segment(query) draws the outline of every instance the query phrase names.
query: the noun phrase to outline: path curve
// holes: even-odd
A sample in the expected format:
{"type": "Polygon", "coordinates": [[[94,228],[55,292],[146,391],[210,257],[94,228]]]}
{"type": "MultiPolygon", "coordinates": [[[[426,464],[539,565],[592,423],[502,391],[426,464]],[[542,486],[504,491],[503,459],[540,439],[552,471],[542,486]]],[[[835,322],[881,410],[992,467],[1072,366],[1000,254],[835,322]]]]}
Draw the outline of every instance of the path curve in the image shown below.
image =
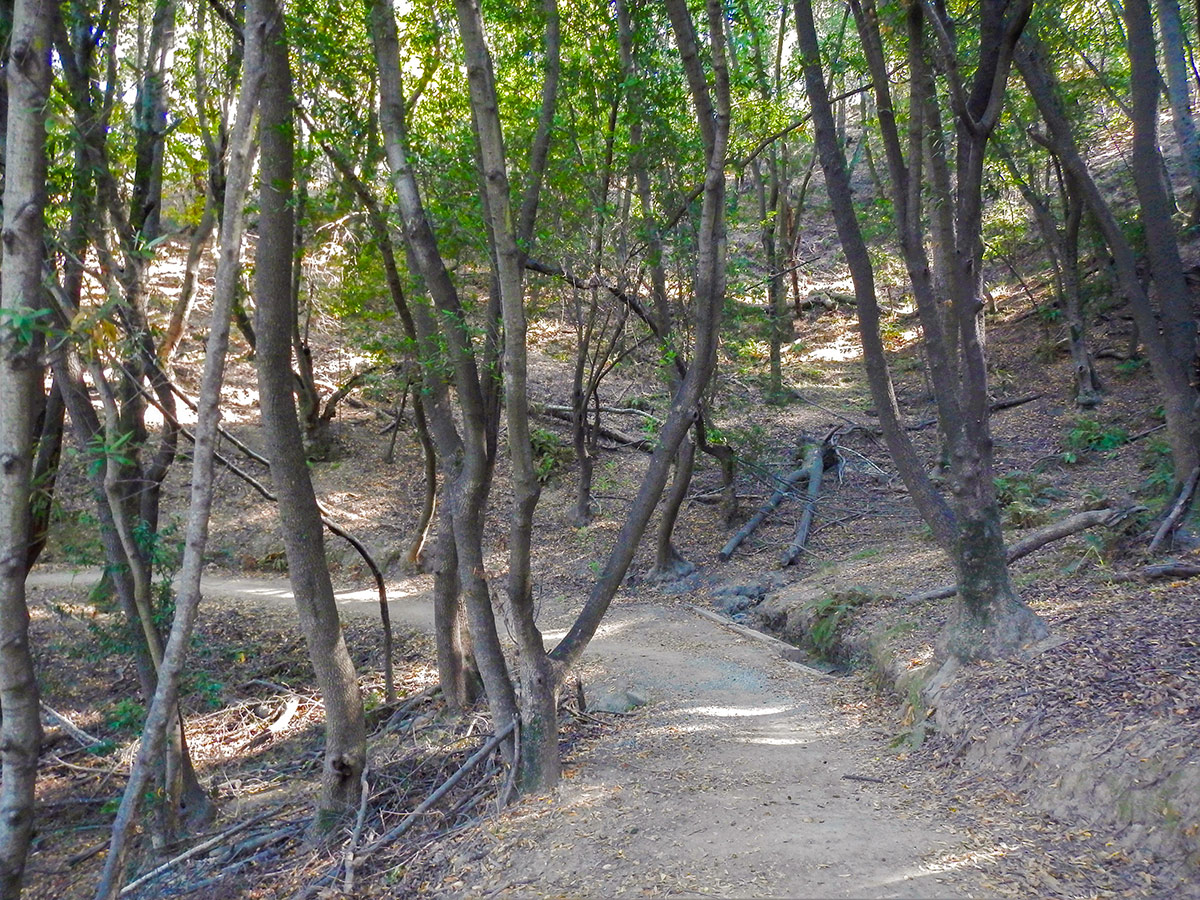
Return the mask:
{"type": "MultiPolygon", "coordinates": [[[[455,858],[459,881],[442,887],[439,896],[601,897],[667,896],[870,898],[972,897],[952,860],[962,857],[963,835],[936,821],[921,802],[867,782],[847,780],[884,751],[878,737],[844,725],[831,712],[834,679],[816,677],[781,659],[771,647],[735,634],[687,610],[629,601],[613,607],[579,665],[589,700],[631,692],[647,701],[631,720],[601,737],[568,773],[553,803],[532,797],[514,809],[501,826],[485,832],[479,851],[455,858]]],[[[290,608],[293,598],[287,580],[213,576],[201,582],[206,601],[290,608]]],[[[433,627],[430,597],[405,581],[388,586],[393,623],[427,632],[433,627]]],[[[30,587],[91,587],[97,572],[34,571],[27,582],[30,587]]],[[[346,616],[378,616],[375,590],[338,590],[338,605],[346,616]]],[[[548,644],[563,635],[569,620],[562,611],[542,617],[548,644]]]]}

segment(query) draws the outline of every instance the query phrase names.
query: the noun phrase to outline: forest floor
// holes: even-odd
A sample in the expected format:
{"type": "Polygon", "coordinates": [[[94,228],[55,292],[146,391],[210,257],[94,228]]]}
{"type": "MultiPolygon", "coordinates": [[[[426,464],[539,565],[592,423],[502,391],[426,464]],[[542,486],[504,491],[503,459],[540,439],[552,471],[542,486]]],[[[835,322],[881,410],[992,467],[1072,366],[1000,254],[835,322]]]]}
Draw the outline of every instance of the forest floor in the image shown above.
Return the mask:
{"type": "MultiPolygon", "coordinates": [[[[800,504],[787,502],[724,564],[716,556],[729,534],[712,502],[719,472],[703,458],[675,542],[698,571],[676,583],[652,584],[645,550],[579,668],[586,704],[563,698],[563,786],[497,811],[503,776],[493,762],[475,771],[414,829],[353,865],[355,896],[1154,897],[1200,896],[1196,825],[1200,818],[1200,590],[1194,581],[1145,582],[1132,574],[1142,562],[1145,522],[1111,533],[1075,535],[1014,567],[1021,593],[1051,625],[1053,641],[1034,657],[960,672],[934,711],[897,692],[884,669],[928,666],[947,603],[911,604],[903,596],[953,580],[913,511],[878,438],[860,370],[852,309],[801,319],[784,359],[790,402],[763,402],[761,324],[749,306],[730,305],[741,336],[724,344],[715,422],[739,452],[742,516],[753,510],[793,466],[800,443],[839,428],[844,466],[822,495],[810,547],[797,566],[779,570],[777,556],[794,534],[800,504]],[[787,620],[788,598],[849,596],[862,598],[847,609],[842,664],[832,676],[781,657],[777,646],[734,631],[697,612],[751,614],[770,605],[787,620]],[[871,658],[879,636],[886,636],[888,661],[871,658]],[[729,597],[750,594],[752,609],[731,608],[729,597]]],[[[405,427],[392,462],[383,462],[395,395],[378,382],[337,417],[332,458],[311,468],[320,498],[388,567],[400,694],[414,705],[384,704],[376,594],[354,554],[330,544],[348,639],[371,711],[370,802],[357,839],[353,822],[319,847],[305,841],[304,827],[319,763],[321,710],[293,619],[274,512],[229,472],[221,472],[205,597],[185,704],[190,745],[221,810],[209,833],[244,827],[130,893],[133,897],[274,898],[329,896],[347,880],[346,850],[390,829],[477,748],[487,716],[449,717],[426,694],[433,681],[428,575],[402,575],[397,562],[421,500],[419,450],[405,427]]],[[[42,570],[31,575],[33,624],[45,702],[103,742],[87,752],[57,727],[48,739],[29,896],[47,899],[89,897],[142,708],[110,603],[90,590],[96,555],[79,458],[64,471],[54,535],[42,570]]],[[[1162,451],[1154,391],[1144,365],[1101,359],[1111,396],[1096,411],[1075,410],[1060,335],[1025,292],[997,293],[999,308],[988,327],[994,397],[1038,396],[994,417],[997,466],[1013,536],[1097,503],[1160,505],[1162,451]]],[[[551,474],[537,516],[536,590],[548,643],[570,626],[645,467],[645,454],[609,446],[597,469],[598,518],[585,529],[569,525],[575,483],[569,462],[551,474]]],[[[913,320],[903,297],[886,299],[900,406],[915,423],[931,415],[913,320]]],[[[533,329],[533,400],[563,403],[571,334],[550,309],[533,329]]],[[[652,364],[628,364],[607,381],[605,404],[660,413],[666,401],[652,364]]],[[[258,446],[252,364],[232,360],[225,421],[245,442],[258,446]]],[[[504,571],[506,501],[502,461],[487,534],[491,575],[504,571]]],[[[327,390],[364,364],[330,336],[317,349],[327,390]]],[[[1118,307],[1095,312],[1095,347],[1117,351],[1127,344],[1130,323],[1118,307]]],[[[168,486],[168,510],[176,519],[186,507],[186,465],[175,465],[168,486]]],[[[201,350],[193,336],[175,375],[191,391],[201,350]]],[[[845,290],[836,273],[808,276],[807,290],[845,290]]],[[[937,451],[934,428],[912,432],[931,460],[937,451]]],[[[1171,558],[1195,561],[1185,534],[1171,558]]],[[[538,424],[564,442],[565,427],[546,418],[538,424]]],[[[136,871],[149,870],[157,857],[147,849],[136,871]]],[[[615,423],[636,432],[640,415],[615,423]]]]}

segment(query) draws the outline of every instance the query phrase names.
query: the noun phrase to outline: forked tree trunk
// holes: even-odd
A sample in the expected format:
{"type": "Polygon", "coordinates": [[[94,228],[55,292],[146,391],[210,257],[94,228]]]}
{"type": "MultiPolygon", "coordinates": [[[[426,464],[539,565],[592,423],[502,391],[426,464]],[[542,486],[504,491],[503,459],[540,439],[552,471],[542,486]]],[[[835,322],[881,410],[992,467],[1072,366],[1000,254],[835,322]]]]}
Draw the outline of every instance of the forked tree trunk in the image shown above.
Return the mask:
{"type": "Polygon", "coordinates": [[[294,171],[293,104],[288,48],[281,11],[273,0],[264,0],[264,73],[259,135],[261,147],[259,241],[257,249],[255,277],[258,346],[256,357],[263,430],[276,492],[289,571],[300,623],[326,711],[326,744],[316,827],[325,830],[357,804],[365,755],[365,729],[363,707],[355,671],[344,640],[325,553],[321,518],[304,454],[301,431],[294,402],[291,356],[295,309],[291,301],[294,227],[291,199],[294,171]]]}
{"type": "MultiPolygon", "coordinates": [[[[505,724],[517,716],[517,700],[497,632],[486,575],[482,545],[484,516],[491,477],[489,445],[495,430],[488,422],[488,405],[464,311],[433,234],[409,160],[400,67],[399,43],[392,5],[376,0],[370,7],[370,27],[380,78],[380,120],[412,270],[420,274],[439,314],[440,329],[427,308],[415,303],[412,308],[421,354],[430,360],[448,354],[461,413],[462,433],[458,431],[444,381],[426,368],[426,386],[430,392],[432,430],[444,472],[443,518],[452,522],[460,587],[468,619],[475,659],[495,720],[505,724]]],[[[512,759],[511,743],[504,752],[512,759]]]]}
{"type": "Polygon", "coordinates": [[[521,790],[545,790],[555,785],[561,777],[561,761],[558,750],[557,683],[535,620],[532,574],[532,519],[541,490],[534,469],[530,432],[527,381],[526,322],[522,284],[523,261],[513,226],[506,158],[490,52],[485,41],[482,16],[477,0],[455,0],[460,32],[464,47],[473,116],[479,147],[481,173],[486,195],[485,210],[490,217],[504,328],[503,369],[508,431],[508,449],[512,468],[513,510],[509,546],[508,602],[519,653],[521,732],[519,779],[521,790]]]}
{"type": "Polygon", "coordinates": [[[29,0],[16,0],[6,64],[8,107],[3,208],[3,269],[0,273],[0,308],[6,315],[0,326],[0,366],[5,386],[0,398],[0,709],[0,897],[19,897],[33,828],[36,773],[42,734],[38,690],[28,636],[29,615],[25,597],[26,564],[30,534],[30,497],[33,463],[32,442],[35,393],[41,389],[42,366],[39,361],[38,314],[42,272],[46,158],[44,113],[50,85],[50,5],[29,0]]]}
{"type": "Polygon", "coordinates": [[[1010,16],[1006,0],[984,3],[981,9],[981,59],[971,86],[957,85],[951,90],[958,107],[955,238],[956,260],[950,275],[954,327],[958,334],[961,380],[956,378],[924,254],[920,194],[920,167],[926,148],[922,130],[933,82],[922,49],[925,6],[913,3],[908,9],[908,50],[913,79],[907,161],[899,138],[886,73],[880,74],[883,57],[881,33],[874,2],[851,2],[870,64],[878,100],[878,113],[888,157],[904,255],[926,335],[940,421],[950,450],[954,493],[954,514],[931,486],[913,446],[901,428],[880,337],[873,271],[854,208],[847,171],[824,81],[811,5],[807,0],[795,0],[798,37],[819,151],[840,237],[854,281],[868,378],[883,424],[885,439],[919,510],[957,566],[961,588],[960,602],[943,637],[944,649],[963,660],[1008,655],[1044,632],[1044,625],[1016,596],[1009,582],[992,476],[985,359],[979,313],[983,149],[998,119],[1008,56],[1028,13],[1028,4],[1017,4],[1010,16]]]}

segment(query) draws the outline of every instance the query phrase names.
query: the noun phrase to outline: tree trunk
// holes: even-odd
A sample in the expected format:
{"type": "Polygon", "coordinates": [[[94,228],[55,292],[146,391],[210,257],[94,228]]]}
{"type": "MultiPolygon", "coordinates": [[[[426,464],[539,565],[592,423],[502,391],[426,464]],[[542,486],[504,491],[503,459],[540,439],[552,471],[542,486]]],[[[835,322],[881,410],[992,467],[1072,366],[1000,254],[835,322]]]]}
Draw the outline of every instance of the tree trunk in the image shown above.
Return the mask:
{"type": "Polygon", "coordinates": [[[465,49],[468,82],[486,197],[485,211],[489,214],[504,326],[503,370],[513,491],[513,520],[509,541],[508,606],[515,627],[519,658],[521,730],[519,785],[525,791],[553,788],[562,775],[558,748],[557,683],[545,651],[542,636],[536,625],[531,566],[533,515],[541,491],[534,469],[530,432],[527,381],[526,326],[522,287],[523,261],[514,232],[506,160],[490,53],[485,40],[482,17],[477,0],[456,0],[460,35],[465,49]]]}
{"type": "Polygon", "coordinates": [[[1184,32],[1179,0],[1156,0],[1166,73],[1167,96],[1171,107],[1174,129],[1192,194],[1194,222],[1200,211],[1200,145],[1190,101],[1190,80],[1188,76],[1184,32]]]}
{"type": "MultiPolygon", "coordinates": [[[[220,235],[221,251],[213,294],[213,313],[197,412],[191,498],[177,606],[169,640],[162,659],[147,716],[142,743],[114,822],[112,837],[96,900],[113,900],[119,895],[130,834],[153,770],[164,749],[173,720],[182,724],[177,709],[178,687],[200,601],[200,583],[214,485],[212,476],[220,421],[220,392],[230,331],[230,313],[239,277],[244,205],[252,170],[252,127],[263,74],[261,55],[263,23],[261,7],[252,2],[247,12],[246,43],[246,72],[240,95],[238,120],[231,140],[230,169],[224,198],[227,209],[220,235]]],[[[187,761],[186,746],[182,747],[183,757],[187,761]]]]}
{"type": "Polygon", "coordinates": [[[694,348],[691,361],[674,397],[647,472],[607,561],[574,625],[550,655],[566,670],[576,663],[594,634],[626,574],[665,485],[673,458],[699,413],[701,398],[715,367],[719,320],[726,289],[725,272],[727,241],[725,218],[725,167],[728,149],[730,113],[729,75],[725,58],[724,11],[717,0],[709,0],[706,6],[714,82],[711,93],[700,62],[694,25],[684,0],[667,0],[667,8],[695,107],[697,122],[705,145],[706,173],[699,227],[694,284],[695,308],[694,348]]]}
{"type": "Polygon", "coordinates": [[[675,525],[692,480],[696,448],[695,442],[685,437],[678,451],[675,461],[675,473],[669,490],[663,501],[656,541],[656,557],[652,577],[658,580],[668,581],[685,577],[695,571],[695,565],[686,560],[675,547],[672,538],[675,525]]]}
{"type": "MultiPolygon", "coordinates": [[[[1184,275],[1172,214],[1173,208],[1162,172],[1162,158],[1158,148],[1157,126],[1160,77],[1157,66],[1152,16],[1147,0],[1126,0],[1125,21],[1132,75],[1133,142],[1132,167],[1155,292],[1161,312],[1160,321],[1167,352],[1176,365],[1185,371],[1196,367],[1197,325],[1184,275]]],[[[1181,487],[1184,479],[1200,462],[1200,405],[1194,400],[1189,411],[1193,422],[1191,445],[1173,446],[1176,486],[1181,487]]],[[[1165,399],[1169,404],[1175,401],[1168,395],[1165,399]]],[[[1196,384],[1193,374],[1191,382],[1194,389],[1196,384]]]]}
{"type": "MultiPolygon", "coordinates": [[[[489,446],[494,430],[488,423],[488,406],[464,311],[433,234],[409,160],[400,67],[399,45],[393,9],[388,3],[377,0],[370,7],[370,24],[375,54],[380,73],[380,120],[412,269],[420,274],[445,327],[440,332],[427,309],[416,303],[412,310],[423,357],[434,360],[448,353],[461,412],[462,434],[458,433],[444,382],[425,367],[426,385],[433,402],[431,409],[434,438],[445,470],[443,510],[453,524],[460,589],[463,593],[475,658],[495,721],[509,722],[517,715],[516,695],[499,640],[486,575],[482,545],[484,515],[490,486],[491,464],[489,446]]],[[[511,745],[505,752],[512,759],[511,745]]]]}
{"type": "MultiPolygon", "coordinates": [[[[1120,289],[1127,297],[1156,382],[1163,397],[1168,435],[1177,482],[1182,480],[1200,461],[1200,396],[1192,379],[1195,351],[1195,321],[1188,309],[1181,309],[1179,302],[1167,303],[1171,272],[1165,273],[1166,284],[1159,285],[1158,304],[1152,302],[1139,277],[1137,258],[1112,210],[1101,193],[1077,145],[1062,102],[1059,85],[1050,68],[1046,53],[1032,34],[1019,45],[1015,61],[1047,127],[1048,135],[1032,135],[1058,155],[1067,176],[1075,179],[1087,207],[1112,254],[1120,289]]],[[[1155,241],[1167,267],[1174,235],[1170,216],[1161,217],[1163,187],[1154,188],[1154,176],[1143,179],[1150,196],[1159,195],[1159,201],[1141,211],[1147,233],[1162,231],[1162,239],[1155,241]]],[[[1142,132],[1135,152],[1139,158],[1154,154],[1153,137],[1146,139],[1147,129],[1152,129],[1157,100],[1139,89],[1137,131],[1142,132]]],[[[1137,62],[1153,64],[1153,59],[1139,51],[1137,62]]],[[[1142,74],[1133,79],[1138,85],[1149,76],[1142,74]]],[[[1140,171],[1148,166],[1143,160],[1136,165],[1140,171]]]]}
{"type": "Polygon", "coordinates": [[[291,200],[293,177],[293,97],[283,17],[274,0],[264,0],[264,73],[259,136],[261,148],[259,237],[255,274],[257,352],[256,357],[263,428],[276,492],[289,571],[300,621],[326,711],[326,744],[316,827],[323,830],[357,804],[365,755],[364,714],[355,671],[344,640],[325,554],[321,518],[303,450],[302,438],[293,398],[291,338],[295,331],[295,309],[291,302],[294,226],[291,200]]]}
{"type": "Polygon", "coordinates": [[[28,636],[29,615],[25,597],[26,564],[30,539],[30,499],[33,462],[32,442],[35,393],[41,389],[42,367],[38,358],[41,342],[38,337],[42,271],[46,165],[44,110],[50,86],[50,6],[28,0],[16,0],[4,73],[7,83],[8,106],[3,207],[3,267],[0,273],[0,309],[6,314],[0,330],[0,358],[6,388],[0,395],[0,709],[0,897],[19,897],[33,828],[36,775],[42,734],[38,690],[28,636]]]}

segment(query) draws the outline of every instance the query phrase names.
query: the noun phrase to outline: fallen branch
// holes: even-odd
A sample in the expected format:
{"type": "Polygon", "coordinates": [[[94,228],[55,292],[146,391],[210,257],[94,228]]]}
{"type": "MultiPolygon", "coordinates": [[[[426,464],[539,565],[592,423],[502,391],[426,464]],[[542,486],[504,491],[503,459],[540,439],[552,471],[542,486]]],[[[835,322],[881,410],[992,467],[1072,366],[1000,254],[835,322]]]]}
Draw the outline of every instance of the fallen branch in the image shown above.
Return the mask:
{"type": "Polygon", "coordinates": [[[153,869],[124,886],[120,891],[121,896],[126,895],[142,885],[164,873],[179,864],[195,857],[220,844],[244,830],[269,818],[274,812],[267,812],[238,824],[222,832],[207,840],[197,844],[153,869]]]}
{"type": "Polygon", "coordinates": [[[752,534],[783,501],[801,481],[809,475],[807,468],[800,467],[787,475],[765,503],[722,548],[718,555],[722,561],[728,561],[741,543],[752,534]]]}
{"type": "Polygon", "coordinates": [[[1149,546],[1149,553],[1154,554],[1167,538],[1177,529],[1183,517],[1189,509],[1200,478],[1200,467],[1196,467],[1192,471],[1183,485],[1172,509],[1157,531],[1149,546]]]}
{"type": "MultiPolygon", "coordinates": [[[[1007,398],[993,402],[989,407],[989,412],[996,412],[1028,403],[1041,398],[1043,396],[1039,391],[1015,397],[1007,398]]],[[[937,423],[937,418],[927,418],[907,426],[905,430],[918,431],[937,423]]]]}
{"type": "Polygon", "coordinates": [[[793,564],[806,545],[809,536],[823,477],[825,448],[827,442],[823,440],[821,444],[811,443],[806,447],[804,468],[807,473],[808,486],[804,509],[795,536],[781,557],[781,566],[786,567],[793,564]]]}
{"type": "Polygon", "coordinates": [[[441,685],[435,684],[410,697],[405,703],[390,716],[383,729],[385,733],[398,725],[403,719],[405,715],[427,700],[431,699],[441,691],[441,685]]]}
{"type": "Polygon", "coordinates": [[[517,727],[516,717],[497,732],[452,775],[396,826],[365,847],[356,862],[360,864],[381,847],[393,841],[408,831],[420,817],[448,793],[468,772],[491,754],[517,727]]]}
{"type": "MultiPolygon", "coordinates": [[[[603,413],[614,414],[637,415],[659,426],[663,424],[662,420],[647,411],[633,407],[614,407],[600,406],[599,411],[603,413]]],[[[546,404],[543,408],[548,411],[552,411],[556,413],[572,413],[572,407],[556,404],[546,404]]]]}
{"type": "Polygon", "coordinates": [[[1174,562],[1162,564],[1149,565],[1135,571],[1116,574],[1110,579],[1115,582],[1134,582],[1164,578],[1185,579],[1200,576],[1200,565],[1174,562]]]}
{"type": "Polygon", "coordinates": [[[345,873],[343,891],[348,895],[353,895],[355,876],[355,866],[356,862],[355,853],[364,828],[366,812],[370,796],[370,789],[368,779],[369,763],[364,765],[360,780],[360,802],[353,831],[346,850],[344,863],[345,873]]]}
{"type": "MultiPolygon", "coordinates": [[[[602,437],[622,445],[632,447],[643,452],[652,453],[657,445],[655,441],[630,435],[607,426],[601,425],[598,429],[598,434],[602,437]]],[[[542,406],[530,410],[561,421],[571,422],[571,414],[569,410],[563,407],[542,406]]]]}
{"type": "Polygon", "coordinates": [[[54,710],[45,703],[41,701],[40,706],[44,714],[55,722],[83,748],[87,749],[102,743],[101,739],[92,736],[75,725],[64,715],[54,710]]]}
{"type": "MultiPolygon", "coordinates": [[[[1009,564],[1051,543],[1085,530],[1099,526],[1112,527],[1132,515],[1144,511],[1144,507],[1107,508],[1081,512],[1047,526],[1008,547],[1006,557],[1009,564]]],[[[957,585],[951,585],[911,595],[905,598],[905,602],[921,602],[952,597],[957,593],[957,585]]]]}

